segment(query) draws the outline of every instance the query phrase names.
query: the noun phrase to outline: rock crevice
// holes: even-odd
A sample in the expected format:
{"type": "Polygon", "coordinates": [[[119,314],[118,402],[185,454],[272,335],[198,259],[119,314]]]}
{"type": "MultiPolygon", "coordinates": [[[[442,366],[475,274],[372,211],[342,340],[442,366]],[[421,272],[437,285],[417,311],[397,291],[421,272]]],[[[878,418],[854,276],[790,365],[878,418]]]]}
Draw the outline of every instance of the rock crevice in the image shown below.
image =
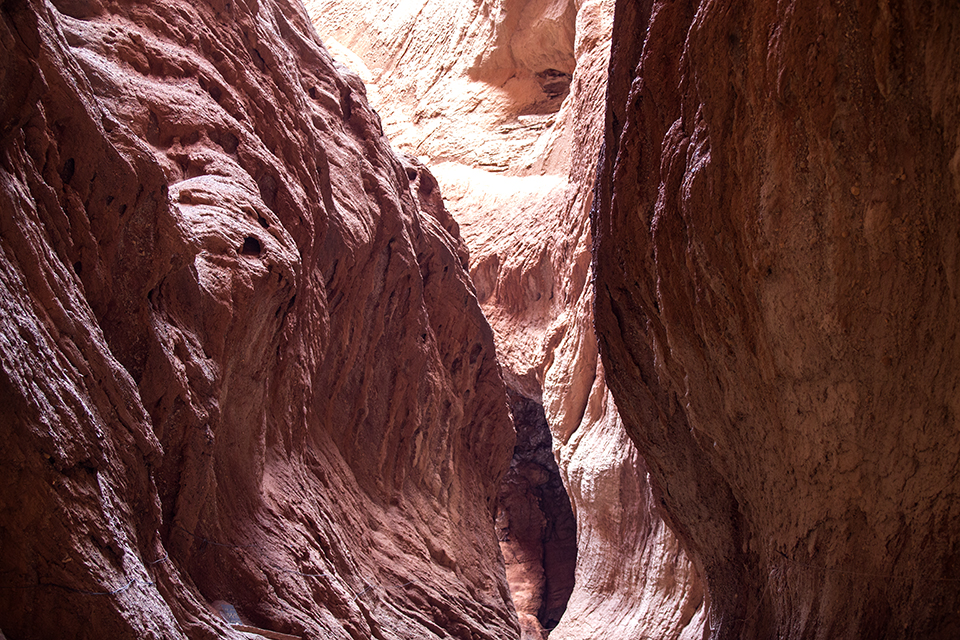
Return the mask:
{"type": "Polygon", "coordinates": [[[551,433],[541,404],[511,388],[509,394],[512,415],[517,431],[517,440],[510,469],[505,475],[500,487],[497,526],[498,539],[505,558],[507,577],[525,638],[544,638],[560,621],[574,587],[574,577],[577,555],[577,525],[553,450],[551,433]]]}

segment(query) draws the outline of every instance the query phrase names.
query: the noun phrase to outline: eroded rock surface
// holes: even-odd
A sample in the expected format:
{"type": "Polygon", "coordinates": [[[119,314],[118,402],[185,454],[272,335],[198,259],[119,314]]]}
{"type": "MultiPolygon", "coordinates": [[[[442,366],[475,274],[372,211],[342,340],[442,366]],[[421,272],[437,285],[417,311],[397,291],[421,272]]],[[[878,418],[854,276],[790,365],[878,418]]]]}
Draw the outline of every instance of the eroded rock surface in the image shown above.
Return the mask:
{"type": "Polygon", "coordinates": [[[548,127],[567,92],[575,64],[575,3],[569,0],[481,0],[475,3],[456,3],[445,0],[398,0],[378,1],[308,0],[304,1],[324,41],[370,85],[375,86],[373,101],[395,146],[433,163],[452,161],[495,171],[514,171],[535,161],[536,134],[548,127]]]}
{"type": "Polygon", "coordinates": [[[493,524],[498,481],[509,460],[514,440],[491,334],[465,272],[466,251],[425,167],[394,157],[357,77],[336,66],[323,49],[302,7],[292,2],[61,2],[4,3],[0,28],[0,324],[2,435],[0,439],[0,627],[10,638],[238,638],[209,606],[216,600],[231,602],[250,625],[309,638],[510,638],[518,635],[493,524]]]}
{"type": "Polygon", "coordinates": [[[648,463],[656,495],[707,580],[710,595],[709,638],[954,638],[960,633],[958,425],[957,263],[960,189],[960,15],[951,3],[756,3],[738,8],[709,2],[623,2],[618,2],[605,143],[594,222],[597,280],[597,323],[608,379],[625,423],[648,463]]]}
{"type": "MultiPolygon", "coordinates": [[[[576,513],[578,530],[576,583],[563,618],[550,637],[579,638],[689,637],[700,633],[703,591],[675,539],[659,518],[635,449],[624,435],[600,368],[593,326],[588,213],[603,124],[603,110],[613,8],[613,2],[481,2],[476,12],[454,2],[307,2],[321,35],[350,49],[341,55],[374,84],[375,103],[392,142],[408,153],[428,158],[471,252],[470,269],[483,310],[495,329],[500,362],[513,373],[515,391],[543,408],[553,435],[555,453],[576,513]],[[563,76],[546,73],[550,68],[569,76],[569,93],[559,90],[563,76]]],[[[511,585],[526,635],[540,637],[534,626],[543,593],[534,588],[540,573],[526,574],[516,568],[511,585]]],[[[505,548],[508,564],[514,552],[505,548]]]]}
{"type": "Polygon", "coordinates": [[[639,638],[701,639],[705,608],[703,588],[678,540],[665,525],[648,481],[646,467],[625,431],[609,391],[603,383],[604,372],[601,368],[580,426],[562,452],[568,457],[564,465],[573,502],[578,508],[578,546],[577,589],[560,626],[550,636],[551,640],[575,640],[606,637],[622,639],[639,638]]]}

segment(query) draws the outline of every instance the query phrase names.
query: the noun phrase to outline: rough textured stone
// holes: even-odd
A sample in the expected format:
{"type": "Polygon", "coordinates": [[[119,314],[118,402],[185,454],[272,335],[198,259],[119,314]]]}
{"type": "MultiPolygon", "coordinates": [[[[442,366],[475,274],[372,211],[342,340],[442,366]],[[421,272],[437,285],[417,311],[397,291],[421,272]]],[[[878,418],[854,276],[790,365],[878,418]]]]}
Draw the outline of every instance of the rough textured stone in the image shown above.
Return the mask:
{"type": "MultiPolygon", "coordinates": [[[[637,453],[624,434],[603,380],[592,323],[589,212],[596,159],[601,141],[613,2],[482,2],[474,13],[453,2],[350,2],[323,0],[307,4],[322,36],[370,82],[389,137],[405,152],[434,158],[432,166],[471,253],[471,272],[480,302],[496,333],[499,358],[512,375],[513,392],[542,407],[553,434],[555,452],[578,519],[577,579],[564,616],[550,637],[577,638],[691,637],[698,635],[702,621],[702,590],[676,540],[657,515],[637,453]],[[552,62],[527,67],[534,72],[551,66],[570,75],[569,93],[550,100],[543,90],[513,90],[524,76],[524,60],[548,59],[552,62]],[[475,60],[495,60],[511,73],[499,80],[476,74],[475,60]],[[525,42],[523,53],[511,58],[500,49],[505,41],[525,42]],[[566,47],[537,50],[536,43],[546,39],[566,47]]],[[[526,636],[537,639],[544,570],[534,568],[535,544],[522,551],[504,545],[513,595],[526,636]]],[[[507,485],[506,504],[527,504],[523,481],[507,485]]]]}
{"type": "Polygon", "coordinates": [[[594,219],[597,295],[596,319],[604,362],[623,420],[647,461],[657,497],[708,583],[710,605],[707,626],[709,638],[952,638],[960,635],[960,508],[958,416],[957,263],[960,190],[960,16],[951,2],[756,3],[735,7],[712,2],[622,2],[617,5],[605,143],[594,219]]]}
{"type": "Polygon", "coordinates": [[[574,55],[576,8],[571,0],[480,0],[466,4],[441,0],[398,0],[345,2],[341,0],[305,0],[305,4],[321,36],[335,54],[343,53],[345,62],[357,65],[356,71],[368,85],[375,85],[373,101],[395,146],[432,163],[453,161],[494,171],[514,171],[531,163],[538,154],[534,149],[538,133],[544,131],[566,95],[575,63],[574,55]]]}
{"type": "Polygon", "coordinates": [[[337,68],[320,43],[302,7],[283,0],[253,2],[22,2],[4,2],[0,24],[0,372],[0,492],[0,628],[11,638],[178,638],[237,637],[209,607],[214,600],[230,601],[251,625],[310,638],[510,638],[518,635],[494,529],[496,491],[513,447],[513,435],[490,332],[464,268],[467,254],[427,169],[393,155],[357,76],[337,68]]]}

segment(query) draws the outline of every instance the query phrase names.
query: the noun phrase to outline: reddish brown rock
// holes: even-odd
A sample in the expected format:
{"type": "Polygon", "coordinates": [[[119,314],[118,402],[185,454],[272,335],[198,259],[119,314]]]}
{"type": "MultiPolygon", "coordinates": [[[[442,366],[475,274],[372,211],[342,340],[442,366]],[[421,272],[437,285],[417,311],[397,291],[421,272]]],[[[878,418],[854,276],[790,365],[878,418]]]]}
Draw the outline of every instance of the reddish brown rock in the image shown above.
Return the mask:
{"type": "Polygon", "coordinates": [[[709,638],[954,638],[960,634],[960,484],[956,480],[958,393],[957,295],[960,159],[960,13],[949,3],[833,3],[819,2],[726,6],[705,2],[617,3],[606,137],[595,206],[596,318],[605,369],[624,421],[648,463],[656,495],[708,583],[710,610],[706,625],[709,638]]]}
{"type": "MultiPolygon", "coordinates": [[[[307,6],[327,46],[374,85],[371,91],[391,141],[407,152],[442,162],[431,165],[471,252],[471,272],[481,304],[495,331],[500,362],[515,375],[514,391],[542,409],[552,432],[554,453],[578,519],[576,582],[559,625],[550,632],[552,638],[579,639],[653,637],[695,637],[701,632],[703,591],[686,556],[657,513],[635,448],[625,435],[603,378],[593,327],[588,214],[601,132],[614,3],[608,0],[533,2],[485,0],[468,10],[463,4],[427,0],[390,4],[375,1],[312,0],[307,6]],[[569,90],[551,96],[548,85],[565,77],[547,73],[550,68],[568,75],[569,90]]],[[[540,466],[529,467],[520,455],[501,492],[507,519],[521,522],[503,545],[511,588],[525,637],[542,638],[551,620],[540,607],[548,600],[540,539],[549,526],[542,510],[531,507],[540,466]]],[[[518,451],[523,449],[523,425],[518,423],[518,451]]]]}
{"type": "Polygon", "coordinates": [[[463,267],[467,255],[426,169],[393,156],[357,77],[337,69],[320,44],[302,7],[282,0],[257,2],[5,3],[0,24],[0,278],[3,434],[0,444],[0,627],[9,638],[237,638],[209,605],[229,601],[250,626],[311,638],[509,638],[518,635],[493,525],[497,487],[514,442],[490,332],[463,267]]]}

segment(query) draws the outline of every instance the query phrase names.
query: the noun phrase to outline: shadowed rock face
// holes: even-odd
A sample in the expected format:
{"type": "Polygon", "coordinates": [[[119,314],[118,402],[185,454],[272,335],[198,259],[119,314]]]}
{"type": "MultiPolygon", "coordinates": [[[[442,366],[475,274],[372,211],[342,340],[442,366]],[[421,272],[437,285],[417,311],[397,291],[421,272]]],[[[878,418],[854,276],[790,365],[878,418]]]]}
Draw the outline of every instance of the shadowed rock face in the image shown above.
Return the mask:
{"type": "Polygon", "coordinates": [[[515,442],[490,332],[465,271],[466,250],[426,168],[394,157],[356,77],[335,66],[317,39],[302,7],[289,2],[63,2],[5,2],[0,23],[0,412],[0,577],[0,627],[10,638],[192,638],[237,637],[208,607],[215,599],[232,602],[247,623],[308,638],[510,638],[518,635],[494,529],[496,491],[515,442]]]}
{"type": "Polygon", "coordinates": [[[506,473],[500,486],[497,525],[498,536],[505,560],[507,576],[520,621],[523,638],[545,638],[550,630],[556,627],[565,610],[574,585],[574,577],[577,555],[577,526],[553,451],[551,434],[541,404],[511,389],[509,393],[511,411],[517,432],[517,441],[510,470],[506,473]]]}
{"type": "Polygon", "coordinates": [[[605,369],[626,426],[646,458],[659,502],[708,582],[710,638],[952,638],[960,634],[960,558],[957,414],[960,365],[957,337],[960,159],[960,14],[951,3],[755,3],[746,9],[705,2],[618,2],[605,139],[595,207],[596,321],[605,369]]]}

